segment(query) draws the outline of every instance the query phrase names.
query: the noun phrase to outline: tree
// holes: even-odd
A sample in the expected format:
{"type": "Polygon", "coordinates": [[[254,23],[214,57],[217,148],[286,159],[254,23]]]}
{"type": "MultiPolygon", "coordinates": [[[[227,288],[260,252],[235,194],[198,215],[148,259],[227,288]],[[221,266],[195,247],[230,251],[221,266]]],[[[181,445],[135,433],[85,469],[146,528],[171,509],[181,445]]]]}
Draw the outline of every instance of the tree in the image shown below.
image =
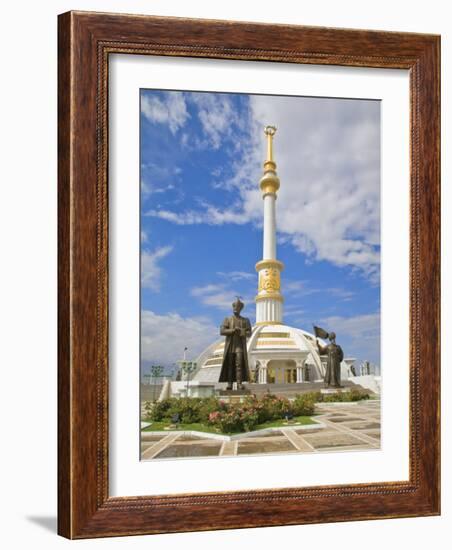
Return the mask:
{"type": "Polygon", "coordinates": [[[164,369],[162,366],[158,365],[152,365],[150,369],[151,371],[151,381],[153,380],[154,381],[153,388],[153,399],[155,402],[156,398],[156,385],[157,379],[161,377],[163,373],[164,369]]]}

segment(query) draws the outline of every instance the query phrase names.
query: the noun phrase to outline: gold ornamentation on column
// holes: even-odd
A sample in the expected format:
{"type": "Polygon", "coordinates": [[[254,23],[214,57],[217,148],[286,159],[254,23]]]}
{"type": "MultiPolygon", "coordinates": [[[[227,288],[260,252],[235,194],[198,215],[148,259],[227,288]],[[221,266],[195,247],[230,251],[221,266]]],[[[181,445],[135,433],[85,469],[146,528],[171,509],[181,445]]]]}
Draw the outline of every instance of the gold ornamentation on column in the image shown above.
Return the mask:
{"type": "Polygon", "coordinates": [[[271,299],[281,302],[284,302],[284,299],[282,295],[278,292],[272,292],[270,293],[262,294],[258,294],[255,298],[255,302],[271,299]]]}
{"type": "Polygon", "coordinates": [[[267,125],[264,129],[264,132],[267,136],[267,162],[273,162],[273,137],[275,134],[277,129],[276,127],[271,125],[267,125]]]}
{"type": "Polygon", "coordinates": [[[278,260],[267,259],[265,260],[260,260],[260,261],[256,263],[255,267],[256,271],[260,271],[261,269],[270,268],[276,268],[280,270],[281,272],[284,268],[284,263],[278,260]]]}
{"type": "Polygon", "coordinates": [[[273,159],[273,137],[276,132],[276,126],[265,126],[264,132],[267,137],[267,158],[264,164],[264,174],[260,182],[260,187],[264,196],[267,194],[276,194],[280,186],[280,181],[276,173],[276,164],[273,159]]]}
{"type": "Polygon", "coordinates": [[[275,195],[280,186],[280,182],[278,177],[277,177],[275,172],[267,172],[262,178],[260,182],[260,187],[263,194],[264,195],[271,193],[275,195]]]}
{"type": "Polygon", "coordinates": [[[275,292],[279,292],[280,288],[280,274],[279,270],[274,268],[260,270],[259,277],[259,284],[258,291],[275,292]]]}

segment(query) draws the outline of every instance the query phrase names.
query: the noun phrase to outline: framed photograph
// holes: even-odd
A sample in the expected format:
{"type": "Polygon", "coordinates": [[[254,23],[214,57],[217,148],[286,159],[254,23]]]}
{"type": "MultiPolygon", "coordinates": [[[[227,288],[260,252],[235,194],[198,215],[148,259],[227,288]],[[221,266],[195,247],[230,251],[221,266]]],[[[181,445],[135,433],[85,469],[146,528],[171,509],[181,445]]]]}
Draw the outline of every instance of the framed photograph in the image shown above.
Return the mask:
{"type": "Polygon", "coordinates": [[[59,15],[58,199],[59,215],[59,429],[59,533],[68,539],[433,515],[440,514],[440,354],[440,255],[439,37],[432,35],[80,12],[59,15]]]}

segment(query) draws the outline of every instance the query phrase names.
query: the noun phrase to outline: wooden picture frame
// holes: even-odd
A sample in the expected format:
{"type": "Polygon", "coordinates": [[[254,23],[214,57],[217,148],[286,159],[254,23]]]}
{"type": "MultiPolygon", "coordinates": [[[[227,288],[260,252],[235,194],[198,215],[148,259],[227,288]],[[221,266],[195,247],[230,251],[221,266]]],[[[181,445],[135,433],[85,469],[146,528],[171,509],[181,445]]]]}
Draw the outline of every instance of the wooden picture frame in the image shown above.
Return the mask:
{"type": "Polygon", "coordinates": [[[58,278],[59,307],[58,322],[58,408],[58,533],[69,538],[79,538],[253,527],[433,515],[440,514],[440,234],[440,38],[433,35],[187,19],[81,12],[70,12],[59,16],[58,109],[58,207],[59,211],[58,278]],[[411,118],[410,179],[410,436],[409,481],[280,489],[168,495],[144,497],[109,497],[108,484],[108,106],[107,100],[109,55],[115,53],[197,57],[399,69],[409,69],[411,118]]]}

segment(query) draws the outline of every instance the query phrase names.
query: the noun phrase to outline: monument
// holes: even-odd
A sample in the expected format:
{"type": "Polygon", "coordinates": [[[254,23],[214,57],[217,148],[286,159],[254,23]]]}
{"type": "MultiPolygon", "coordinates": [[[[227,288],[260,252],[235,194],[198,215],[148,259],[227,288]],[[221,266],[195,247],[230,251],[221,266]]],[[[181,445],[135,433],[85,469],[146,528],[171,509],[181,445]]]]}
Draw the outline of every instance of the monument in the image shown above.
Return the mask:
{"type": "Polygon", "coordinates": [[[247,340],[251,335],[252,330],[250,320],[240,315],[244,305],[238,297],[232,305],[233,311],[233,315],[224,319],[220,329],[220,334],[226,337],[225,342],[222,364],[219,381],[222,382],[227,382],[227,391],[233,390],[233,383],[237,382],[237,390],[244,390],[243,382],[250,380],[247,349],[247,340]]]}
{"type": "MultiPolygon", "coordinates": [[[[221,334],[227,337],[211,343],[197,358],[198,369],[193,378],[196,383],[207,384],[219,388],[226,383],[229,389],[234,381],[240,386],[246,380],[249,384],[248,389],[255,391],[257,385],[287,386],[293,384],[317,384],[340,385],[341,374],[339,369],[347,370],[354,360],[347,359],[340,365],[342,359],[330,362],[328,354],[321,356],[316,335],[301,328],[288,325],[284,321],[284,299],[281,281],[284,264],[278,259],[277,240],[276,204],[281,184],[274,155],[274,141],[277,130],[275,126],[268,125],[264,130],[266,141],[266,157],[263,164],[263,174],[259,183],[263,206],[263,227],[262,258],[254,265],[257,272],[257,293],[255,297],[256,319],[253,327],[249,326],[246,338],[240,339],[239,353],[233,350],[232,337],[229,324],[232,317],[226,318],[222,326],[221,334]],[[239,377],[234,363],[240,358],[240,349],[242,349],[243,362],[247,367],[239,370],[239,377]],[[235,353],[232,359],[230,353],[235,353]]],[[[332,350],[326,340],[321,337],[320,345],[332,350]]],[[[342,349],[337,345],[340,351],[336,357],[342,357],[342,349]]],[[[349,378],[344,371],[341,377],[349,378]]]]}

